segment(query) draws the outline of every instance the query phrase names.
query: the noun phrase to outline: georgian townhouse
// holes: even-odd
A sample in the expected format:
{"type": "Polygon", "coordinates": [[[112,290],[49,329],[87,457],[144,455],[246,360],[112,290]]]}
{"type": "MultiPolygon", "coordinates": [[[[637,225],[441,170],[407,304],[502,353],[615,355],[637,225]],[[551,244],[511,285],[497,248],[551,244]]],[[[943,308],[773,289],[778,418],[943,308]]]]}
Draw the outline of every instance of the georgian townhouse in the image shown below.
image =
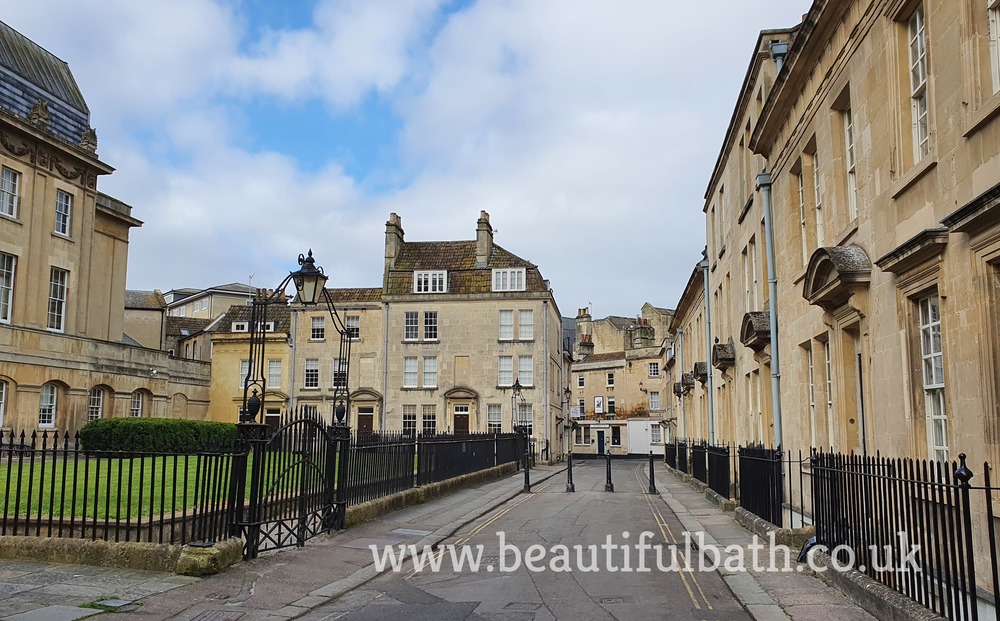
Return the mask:
{"type": "Polygon", "coordinates": [[[98,177],[112,173],[113,168],[98,157],[96,131],[90,127],[89,110],[67,64],[0,21],[0,301],[0,428],[21,430],[54,429],[73,431],[94,418],[132,416],[203,418],[207,409],[209,365],[175,360],[157,348],[146,349],[124,335],[126,297],[125,280],[130,229],[143,224],[132,216],[132,207],[98,191],[98,177]]]}

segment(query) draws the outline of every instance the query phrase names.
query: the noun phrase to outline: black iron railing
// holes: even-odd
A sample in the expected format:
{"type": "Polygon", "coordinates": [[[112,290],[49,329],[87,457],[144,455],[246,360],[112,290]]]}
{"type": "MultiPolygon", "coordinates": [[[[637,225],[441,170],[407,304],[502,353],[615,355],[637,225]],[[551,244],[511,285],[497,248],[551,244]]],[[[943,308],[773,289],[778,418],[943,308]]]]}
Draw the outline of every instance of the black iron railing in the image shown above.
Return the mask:
{"type": "Polygon", "coordinates": [[[782,469],[783,463],[781,450],[768,448],[761,446],[738,447],[739,491],[740,505],[748,511],[778,526],[782,525],[783,482],[782,469]]]}
{"type": "Polygon", "coordinates": [[[691,468],[692,478],[704,483],[708,483],[707,444],[703,441],[696,441],[691,444],[690,451],[691,468]]]}
{"type": "Polygon", "coordinates": [[[29,435],[0,434],[0,535],[36,536],[116,541],[137,541],[161,543],[185,543],[224,537],[228,529],[228,492],[234,446],[205,446],[199,451],[187,454],[117,451],[83,451],[79,436],[53,431],[36,432],[29,435]]]}
{"type": "Polygon", "coordinates": [[[348,462],[347,481],[347,501],[351,504],[358,504],[393,494],[413,487],[415,483],[415,469],[417,445],[418,439],[401,433],[365,433],[355,435],[351,440],[348,462]]]}
{"type": "Polygon", "coordinates": [[[677,468],[677,447],[674,442],[670,442],[665,444],[665,461],[668,466],[675,469],[677,468]]]}
{"type": "Polygon", "coordinates": [[[686,440],[679,440],[676,444],[676,469],[681,472],[685,473],[689,473],[688,460],[688,444],[686,440]]]}
{"type": "Polygon", "coordinates": [[[417,485],[424,485],[486,469],[497,465],[497,443],[501,436],[494,434],[438,435],[418,438],[417,485]]]}
{"type": "Polygon", "coordinates": [[[711,489],[726,499],[731,498],[731,453],[729,445],[708,445],[706,448],[708,468],[708,484],[711,489]]]}
{"type": "Polygon", "coordinates": [[[966,466],[964,454],[960,455],[960,463],[850,455],[815,453],[811,459],[813,503],[817,542],[827,547],[841,563],[848,563],[853,556],[855,568],[951,620],[979,619],[977,587],[992,585],[992,605],[996,611],[1000,582],[998,578],[995,524],[993,517],[993,497],[999,490],[990,486],[990,465],[983,464],[983,486],[971,486],[973,472],[966,466]],[[984,516],[973,514],[972,495],[982,494],[986,516],[982,530],[975,522],[984,516]],[[983,530],[987,531],[989,550],[981,555],[980,565],[986,570],[981,582],[976,575],[976,545],[985,547],[983,530]],[[981,535],[978,544],[973,537],[974,529],[981,535]],[[913,564],[902,562],[909,557],[913,564]]]}

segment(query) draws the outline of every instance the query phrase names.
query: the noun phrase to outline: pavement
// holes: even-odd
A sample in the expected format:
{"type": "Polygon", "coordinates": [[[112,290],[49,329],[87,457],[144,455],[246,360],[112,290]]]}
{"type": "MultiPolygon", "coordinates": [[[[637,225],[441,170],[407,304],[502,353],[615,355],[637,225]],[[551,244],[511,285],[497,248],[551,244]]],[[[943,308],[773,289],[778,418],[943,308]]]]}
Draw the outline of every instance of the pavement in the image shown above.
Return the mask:
{"type": "MultiPolygon", "coordinates": [[[[646,461],[614,461],[614,493],[605,492],[604,462],[575,462],[576,493],[566,494],[565,466],[540,466],[532,470],[533,494],[522,494],[522,473],[450,494],[329,536],[315,537],[303,547],[269,552],[250,562],[243,562],[218,575],[199,579],[152,572],[0,560],[0,619],[61,621],[79,618],[202,621],[382,619],[405,615],[406,621],[426,619],[481,619],[509,621],[556,619],[751,619],[777,621],[805,619],[866,620],[874,619],[832,587],[808,573],[753,571],[749,555],[743,557],[746,571],[731,564],[719,571],[698,571],[697,563],[703,552],[687,547],[684,532],[703,533],[704,541],[749,551],[753,536],[688,485],[669,475],[663,463],[656,463],[657,494],[647,494],[646,461]],[[554,561],[553,546],[598,546],[610,536],[633,547],[644,530],[653,534],[649,542],[662,544],[660,560],[669,563],[670,553],[695,569],[659,571],[655,552],[641,554],[651,572],[621,572],[625,560],[637,563],[639,553],[615,559],[619,570],[557,572],[551,564],[542,572],[529,571],[522,562],[512,570],[511,548],[501,555],[498,540],[500,531],[522,553],[534,544],[549,551],[542,565],[554,561]],[[419,550],[436,545],[442,558],[449,545],[482,547],[482,561],[493,569],[416,571],[410,558],[396,571],[377,571],[368,545],[401,547],[412,544],[419,550]]],[[[783,565],[783,551],[777,550],[778,566],[783,565]]],[[[757,555],[768,559],[769,548],[757,555]]]]}

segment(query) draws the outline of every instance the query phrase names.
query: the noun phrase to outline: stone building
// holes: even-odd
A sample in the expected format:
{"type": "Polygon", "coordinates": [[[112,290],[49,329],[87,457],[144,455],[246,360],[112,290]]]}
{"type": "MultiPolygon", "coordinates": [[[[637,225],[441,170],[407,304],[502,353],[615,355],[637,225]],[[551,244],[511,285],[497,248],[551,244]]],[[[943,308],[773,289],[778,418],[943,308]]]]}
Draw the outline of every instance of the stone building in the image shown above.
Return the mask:
{"type": "Polygon", "coordinates": [[[654,421],[651,425],[632,425],[633,438],[640,427],[649,433],[645,441],[631,443],[662,452],[662,442],[669,417],[668,376],[666,368],[667,354],[672,342],[667,333],[674,311],[655,307],[646,302],[637,318],[610,316],[594,321],[588,308],[579,308],[576,319],[576,348],[569,374],[569,402],[576,410],[571,441],[575,454],[602,454],[607,446],[614,450],[629,451],[629,428],[625,421],[654,421]]]}
{"type": "MultiPolygon", "coordinates": [[[[352,338],[348,378],[342,372],[338,337],[325,306],[305,307],[292,303],[286,342],[277,334],[267,351],[287,355],[287,391],[270,396],[276,409],[306,407],[331,421],[335,405],[332,399],[335,384],[346,380],[351,391],[350,426],[367,431],[390,430],[413,432],[471,432],[510,431],[514,424],[526,424],[544,458],[555,457],[563,440],[565,374],[561,319],[553,294],[537,266],[494,244],[488,213],[481,212],[474,241],[406,242],[400,218],[392,213],[386,227],[384,284],[378,288],[327,289],[352,338]],[[522,387],[519,396],[514,395],[515,380],[522,387]]],[[[223,378],[238,373],[238,361],[246,358],[246,337],[235,335],[227,314],[212,330],[213,370],[223,378]]],[[[219,407],[213,391],[213,420],[235,420],[238,414],[237,383],[226,379],[219,381],[219,407]]]]}
{"type": "Polygon", "coordinates": [[[132,207],[97,191],[98,177],[114,170],[98,157],[96,133],[89,125],[89,110],[67,64],[0,21],[0,279],[0,428],[76,430],[89,419],[111,416],[166,416],[203,417],[207,406],[209,365],[175,361],[161,351],[123,344],[125,320],[125,281],[129,231],[143,224],[131,215],[132,207]]]}

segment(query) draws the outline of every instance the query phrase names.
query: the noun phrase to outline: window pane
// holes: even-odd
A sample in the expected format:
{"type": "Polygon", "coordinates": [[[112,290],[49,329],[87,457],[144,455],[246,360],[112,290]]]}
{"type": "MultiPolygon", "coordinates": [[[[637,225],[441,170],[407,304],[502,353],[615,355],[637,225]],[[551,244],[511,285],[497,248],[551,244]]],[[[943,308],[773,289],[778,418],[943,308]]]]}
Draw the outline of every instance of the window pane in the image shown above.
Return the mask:
{"type": "Polygon", "coordinates": [[[16,258],[12,255],[0,253],[0,321],[7,322],[11,320],[15,266],[16,258]]]}
{"type": "Polygon", "coordinates": [[[529,340],[533,339],[533,310],[521,310],[519,313],[519,340],[529,340]]]}
{"type": "Polygon", "coordinates": [[[404,357],[403,374],[403,387],[417,387],[417,371],[418,365],[416,357],[404,357]]]}
{"type": "Polygon", "coordinates": [[[501,310],[499,313],[499,323],[500,327],[499,338],[501,340],[511,340],[514,338],[513,327],[513,310],[501,310]]]}
{"type": "Polygon", "coordinates": [[[437,387],[437,357],[424,357],[423,362],[423,387],[437,387]]]}

